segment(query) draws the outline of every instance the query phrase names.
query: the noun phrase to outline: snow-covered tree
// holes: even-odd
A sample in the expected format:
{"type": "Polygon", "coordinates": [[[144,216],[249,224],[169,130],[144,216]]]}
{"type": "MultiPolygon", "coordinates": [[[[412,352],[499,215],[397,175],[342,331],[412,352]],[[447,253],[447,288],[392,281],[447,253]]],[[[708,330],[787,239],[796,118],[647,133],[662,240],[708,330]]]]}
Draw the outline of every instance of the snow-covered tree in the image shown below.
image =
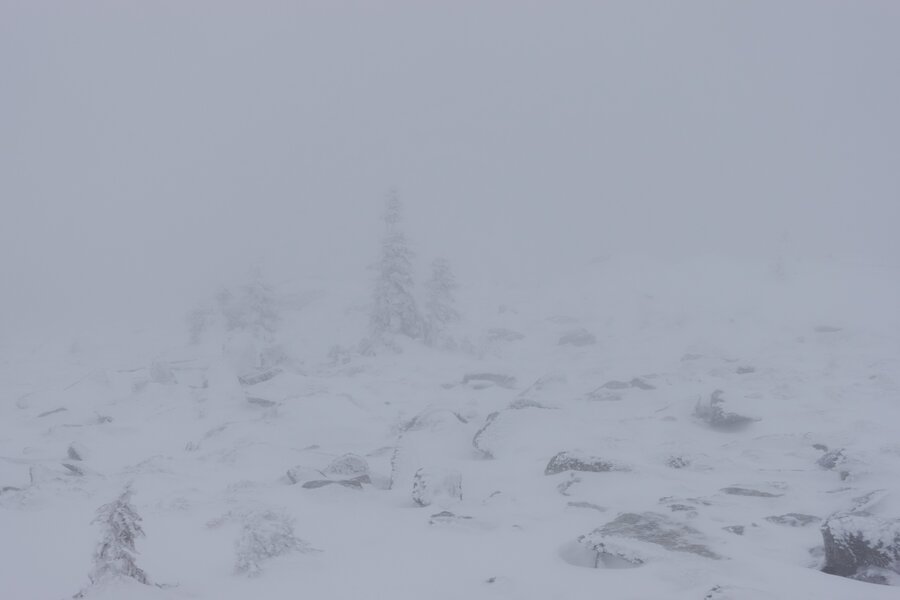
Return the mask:
{"type": "Polygon", "coordinates": [[[388,334],[397,334],[416,339],[422,338],[424,334],[424,322],[414,297],[413,253],[400,226],[402,218],[402,204],[394,190],[389,193],[384,214],[385,232],[382,244],[380,260],[376,266],[377,271],[370,322],[371,333],[377,340],[388,334]]]}
{"type": "Polygon", "coordinates": [[[458,284],[447,260],[442,258],[433,260],[430,279],[426,283],[425,287],[426,293],[425,312],[426,332],[426,341],[430,344],[441,344],[449,341],[446,335],[447,326],[461,318],[456,308],[455,294],[458,284]]]}
{"type": "Polygon", "coordinates": [[[132,490],[129,485],[116,500],[100,507],[93,522],[103,526],[103,536],[94,553],[94,565],[89,577],[93,584],[110,577],[125,577],[133,579],[143,584],[149,584],[146,573],[135,564],[135,540],[145,534],[140,524],[142,520],[131,503],[132,490]]]}

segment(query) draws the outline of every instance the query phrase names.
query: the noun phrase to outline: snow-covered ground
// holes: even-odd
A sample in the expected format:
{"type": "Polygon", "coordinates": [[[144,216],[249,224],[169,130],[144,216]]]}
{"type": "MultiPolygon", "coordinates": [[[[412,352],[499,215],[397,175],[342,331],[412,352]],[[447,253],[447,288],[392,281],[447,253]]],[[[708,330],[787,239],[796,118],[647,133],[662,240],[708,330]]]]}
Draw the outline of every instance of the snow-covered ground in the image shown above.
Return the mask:
{"type": "Polygon", "coordinates": [[[778,278],[767,264],[718,258],[663,262],[638,258],[612,258],[518,286],[461,284],[457,350],[439,350],[401,339],[399,349],[366,356],[355,351],[366,330],[367,283],[291,281],[280,288],[290,299],[278,334],[287,358],[277,371],[246,372],[240,356],[221,350],[221,339],[190,346],[181,324],[120,334],[6,343],[0,361],[0,596],[14,600],[62,599],[85,589],[88,599],[372,598],[651,599],[725,600],[898,598],[897,588],[825,574],[822,521],[875,491],[867,511],[887,524],[900,515],[900,272],[889,267],[797,262],[778,278]],[[115,499],[130,482],[146,536],[137,539],[137,563],[157,587],[121,580],[88,587],[93,552],[104,532],[92,521],[98,507],[115,499]]]}

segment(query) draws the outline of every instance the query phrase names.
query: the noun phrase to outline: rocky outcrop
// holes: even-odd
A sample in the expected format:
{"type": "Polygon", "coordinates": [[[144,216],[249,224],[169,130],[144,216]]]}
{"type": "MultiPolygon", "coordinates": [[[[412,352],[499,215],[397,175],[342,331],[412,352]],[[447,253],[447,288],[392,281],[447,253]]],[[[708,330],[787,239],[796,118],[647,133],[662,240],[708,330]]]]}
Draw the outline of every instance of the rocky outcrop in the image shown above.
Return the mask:
{"type": "Polygon", "coordinates": [[[596,567],[622,563],[639,566],[654,555],[654,548],[668,552],[688,553],[711,559],[722,558],[705,545],[705,539],[698,530],[657,513],[645,512],[643,513],[625,513],[590,533],[580,537],[578,541],[596,553],[596,567]]]}
{"type": "Polygon", "coordinates": [[[825,553],[825,564],[822,570],[826,573],[876,583],[884,583],[888,581],[887,572],[900,573],[900,519],[887,520],[863,511],[837,513],[831,516],[822,524],[821,532],[823,537],[825,553]]]}

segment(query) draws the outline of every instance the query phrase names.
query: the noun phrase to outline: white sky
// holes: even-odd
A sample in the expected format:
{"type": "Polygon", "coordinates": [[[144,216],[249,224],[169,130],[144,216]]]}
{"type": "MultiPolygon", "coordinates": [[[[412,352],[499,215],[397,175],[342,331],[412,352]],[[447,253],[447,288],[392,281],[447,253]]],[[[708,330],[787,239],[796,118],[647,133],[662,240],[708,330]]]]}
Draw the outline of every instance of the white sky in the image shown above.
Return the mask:
{"type": "Polygon", "coordinates": [[[0,0],[0,267],[6,295],[0,330],[61,314],[80,319],[88,306],[103,311],[182,305],[260,257],[268,259],[282,275],[336,271],[359,277],[377,249],[377,214],[386,188],[397,184],[408,206],[408,231],[422,257],[445,254],[464,272],[541,269],[623,250],[661,253],[712,252],[770,255],[779,236],[788,231],[794,252],[878,263],[900,264],[900,1],[613,2],[212,2],[56,2],[0,0]]]}

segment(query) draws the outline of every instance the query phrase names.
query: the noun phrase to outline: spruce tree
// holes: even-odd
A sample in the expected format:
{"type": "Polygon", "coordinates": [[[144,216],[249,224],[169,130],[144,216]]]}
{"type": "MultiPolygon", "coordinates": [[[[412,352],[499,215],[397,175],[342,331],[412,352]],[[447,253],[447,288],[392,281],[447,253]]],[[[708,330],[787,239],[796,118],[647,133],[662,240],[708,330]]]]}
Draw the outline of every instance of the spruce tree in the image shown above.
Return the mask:
{"type": "Polygon", "coordinates": [[[447,260],[443,258],[433,260],[430,279],[426,283],[426,300],[425,307],[427,328],[426,333],[426,341],[430,344],[436,344],[449,341],[446,337],[446,329],[449,324],[458,320],[460,316],[455,306],[455,292],[458,287],[455,277],[447,260]]]}
{"type": "Polygon", "coordinates": [[[132,491],[129,485],[116,500],[100,507],[93,522],[101,524],[104,528],[103,536],[94,553],[94,566],[89,576],[91,582],[95,584],[108,577],[126,577],[131,578],[143,584],[149,584],[146,573],[135,564],[135,540],[145,535],[140,524],[142,520],[131,504],[132,491]]]}
{"type": "Polygon", "coordinates": [[[424,334],[424,324],[414,296],[413,253],[401,228],[402,214],[402,205],[396,192],[392,190],[388,196],[384,214],[385,232],[381,249],[381,256],[376,268],[377,272],[374,290],[372,310],[370,316],[370,327],[372,335],[376,340],[390,334],[396,334],[419,340],[424,334]]]}

